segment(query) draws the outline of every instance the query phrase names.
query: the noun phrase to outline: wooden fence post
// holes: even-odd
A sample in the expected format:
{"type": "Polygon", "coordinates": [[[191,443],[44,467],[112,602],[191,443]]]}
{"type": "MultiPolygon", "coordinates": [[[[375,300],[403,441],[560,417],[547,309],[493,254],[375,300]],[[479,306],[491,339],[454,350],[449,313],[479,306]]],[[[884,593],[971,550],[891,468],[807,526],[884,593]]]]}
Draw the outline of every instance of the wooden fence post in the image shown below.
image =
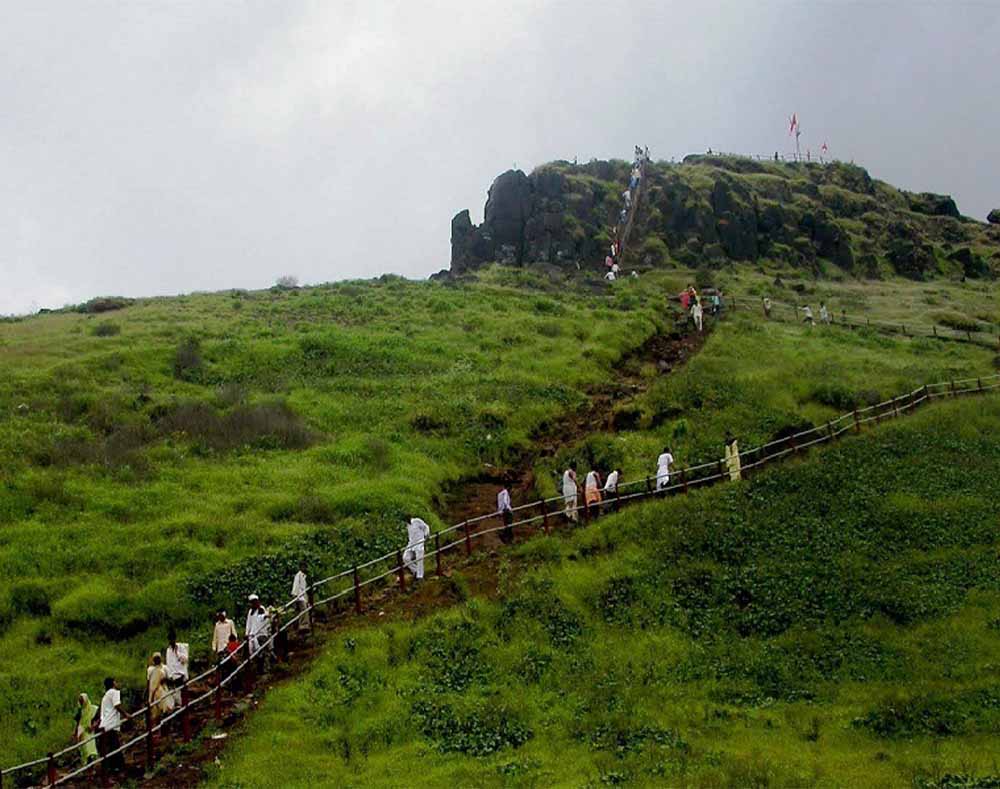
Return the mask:
{"type": "MultiPolygon", "coordinates": [[[[152,772],[155,765],[155,752],[153,736],[152,709],[147,703],[145,713],[145,722],[147,735],[146,740],[146,772],[152,772]]],[[[147,701],[149,696],[147,691],[147,701]]]]}
{"type": "Polygon", "coordinates": [[[688,493],[687,470],[684,468],[682,468],[680,472],[683,493],[688,493]]]}
{"type": "Polygon", "coordinates": [[[466,552],[467,556],[471,556],[472,552],[472,547],[470,530],[468,521],[466,520],[463,525],[465,540],[466,552]]]}
{"type": "Polygon", "coordinates": [[[401,551],[397,549],[396,554],[398,581],[401,591],[405,591],[406,587],[405,574],[405,569],[403,563],[401,551]]]}
{"type": "Polygon", "coordinates": [[[861,425],[858,411],[855,407],[853,413],[855,425],[855,432],[860,434],[861,430],[861,425]]]}
{"type": "Polygon", "coordinates": [[[615,512],[620,512],[620,496],[617,484],[616,484],[614,489],[615,503],[615,512]]]}
{"type": "Polygon", "coordinates": [[[216,670],[216,690],[214,702],[214,714],[216,723],[221,723],[222,719],[222,694],[223,688],[222,684],[223,678],[222,673],[223,673],[221,661],[216,670]]]}
{"type": "Polygon", "coordinates": [[[977,378],[978,390],[979,388],[980,392],[984,389],[982,383],[981,378],[977,378]]]}
{"type": "Polygon", "coordinates": [[[717,461],[717,472],[721,479],[725,479],[725,474],[723,462],[721,459],[717,461]]]}
{"type": "Polygon", "coordinates": [[[834,439],[834,435],[832,425],[832,421],[827,421],[827,434],[828,440],[832,441],[834,439]]]}
{"type": "Polygon", "coordinates": [[[58,778],[56,768],[54,754],[50,751],[47,755],[48,760],[47,763],[47,777],[49,786],[53,786],[58,778]]]}
{"type": "Polygon", "coordinates": [[[359,578],[359,571],[356,565],[353,568],[353,580],[355,604],[355,610],[357,614],[361,614],[362,610],[361,603],[361,592],[359,578]]]}
{"type": "Polygon", "coordinates": [[[645,479],[646,487],[646,491],[647,495],[651,495],[653,492],[653,490],[651,482],[651,478],[647,476],[645,479]]]}
{"type": "Polygon", "coordinates": [[[788,438],[789,445],[790,444],[793,455],[798,453],[799,449],[796,439],[794,435],[790,435],[788,438]]]}
{"type": "Polygon", "coordinates": [[[442,563],[440,543],[440,532],[435,532],[435,545],[436,567],[436,575],[441,578],[443,574],[442,567],[442,563]]]}
{"type": "Polygon", "coordinates": [[[546,501],[543,499],[540,503],[542,511],[542,520],[543,530],[546,535],[550,535],[550,526],[546,501]]]}
{"type": "Polygon", "coordinates": [[[936,339],[938,335],[936,325],[934,325],[932,327],[933,331],[933,335],[936,339]]]}
{"type": "Polygon", "coordinates": [[[185,743],[190,742],[191,736],[191,727],[189,707],[189,692],[186,680],[180,690],[181,705],[182,733],[182,738],[185,743]]]}
{"type": "Polygon", "coordinates": [[[245,643],[246,652],[247,654],[244,673],[244,691],[248,694],[253,692],[256,679],[256,667],[254,661],[254,657],[250,648],[250,643],[248,639],[245,643]]]}
{"type": "Polygon", "coordinates": [[[972,342],[971,332],[969,331],[967,331],[967,338],[968,342],[972,342]]]}
{"type": "Polygon", "coordinates": [[[956,391],[955,382],[953,378],[950,382],[950,386],[951,394],[953,397],[957,395],[956,391]]]}

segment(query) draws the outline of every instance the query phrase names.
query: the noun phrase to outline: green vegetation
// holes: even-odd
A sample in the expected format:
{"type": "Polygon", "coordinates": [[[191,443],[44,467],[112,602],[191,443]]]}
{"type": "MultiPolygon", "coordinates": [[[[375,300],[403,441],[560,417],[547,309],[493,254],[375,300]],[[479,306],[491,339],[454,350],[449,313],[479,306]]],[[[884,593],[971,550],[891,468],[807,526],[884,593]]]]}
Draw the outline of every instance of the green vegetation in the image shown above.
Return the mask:
{"type": "Polygon", "coordinates": [[[478,597],[415,624],[400,621],[338,633],[305,679],[274,691],[226,756],[213,784],[222,787],[333,785],[596,786],[605,784],[725,786],[990,786],[996,779],[994,744],[1000,729],[1000,572],[996,560],[1000,503],[991,493],[1000,471],[1000,399],[938,404],[910,418],[834,445],[745,482],[634,508],[563,537],[540,538],[520,546],[498,570],[496,599],[478,597]],[[295,759],[275,760],[274,752],[294,752],[295,759]]]}
{"type": "Polygon", "coordinates": [[[197,658],[206,656],[212,607],[223,605],[240,618],[248,592],[284,602],[297,561],[306,559],[316,574],[398,546],[404,513],[417,510],[435,524],[433,513],[447,484],[518,456],[539,424],[583,403],[586,388],[603,379],[620,356],[656,331],[655,291],[624,283],[615,295],[547,294],[534,288],[530,273],[498,272],[462,288],[393,279],[302,289],[94,303],[87,313],[116,308],[114,324],[69,311],[0,325],[0,413],[0,655],[0,763],[7,765],[65,743],[76,694],[86,689],[94,699],[106,673],[120,676],[129,704],[137,704],[147,655],[163,645],[171,624],[188,634],[197,658]]]}
{"type": "MultiPolygon", "coordinates": [[[[652,461],[667,442],[682,465],[715,458],[727,429],[747,445],[930,380],[989,373],[995,353],[975,346],[765,322],[756,310],[740,309],[713,334],[700,354],[667,376],[654,362],[622,359],[673,320],[662,299],[697,277],[755,299],[767,287],[775,299],[798,295],[892,319],[906,308],[978,316],[996,314],[993,283],[883,283],[874,288],[787,276],[780,287],[766,270],[664,271],[606,286],[592,277],[577,289],[541,271],[490,268],[459,284],[409,283],[393,277],[319,287],[142,300],[115,308],[114,330],[98,329],[107,317],[71,311],[1,324],[0,439],[0,761],[7,765],[65,743],[76,692],[96,690],[108,672],[122,678],[128,705],[137,705],[146,657],[175,625],[190,641],[197,660],[207,656],[210,611],[221,604],[240,620],[248,592],[284,601],[296,564],[305,559],[313,576],[400,545],[403,514],[417,510],[433,524],[450,484],[531,455],[533,433],[623,375],[642,384],[635,399],[615,404],[619,433],[595,433],[535,465],[538,492],[551,493],[556,470],[569,461],[621,466],[626,481],[652,473],[652,461]]],[[[692,497],[683,512],[706,538],[673,544],[683,506],[677,501],[625,514],[572,538],[533,541],[500,567],[496,600],[475,599],[428,622],[346,634],[308,678],[282,691],[251,724],[250,742],[272,742],[256,756],[240,746],[235,774],[241,784],[273,783],[274,749],[302,741],[289,781],[328,780],[356,769],[384,784],[418,754],[428,782],[513,783],[668,781],[679,775],[761,778],[751,752],[777,748],[749,733],[735,735],[746,747],[708,746],[711,733],[755,728],[769,713],[756,702],[772,698],[815,743],[843,736],[827,774],[849,767],[845,742],[868,742],[874,729],[909,731],[922,708],[962,709],[991,692],[989,683],[915,691],[913,714],[871,704],[862,674],[899,691],[919,629],[955,621],[994,582],[984,554],[949,554],[947,566],[909,565],[892,578],[880,576],[875,552],[849,563],[848,542],[829,539],[829,551],[809,560],[788,529],[806,527],[779,482],[751,484],[761,500],[744,500],[744,487],[692,497]],[[766,553],[716,556],[729,542],[711,539],[715,511],[746,535],[746,551],[768,534],[769,507],[790,519],[768,548],[804,577],[783,575],[766,553]],[[744,616],[729,599],[745,578],[762,605],[744,616]],[[827,646],[848,669],[771,664],[777,660],[826,660],[827,646]],[[797,598],[816,576],[832,584],[831,598],[797,598]],[[869,643],[884,618],[889,658],[869,643]],[[915,592],[925,575],[940,590],[928,602],[915,592]],[[562,750],[580,757],[576,766],[551,761],[562,750]],[[668,588],[648,581],[653,571],[667,573],[668,588]],[[586,679],[585,691],[570,693],[573,677],[586,679]],[[856,590],[861,583],[877,586],[880,598],[856,590]],[[851,571],[835,585],[832,567],[851,571]],[[648,565],[651,550],[668,566],[648,565]],[[829,614],[844,603],[842,622],[829,614]]],[[[926,506],[996,519],[988,499],[970,487],[926,506]]],[[[919,513],[923,497],[944,496],[937,484],[913,495],[904,479],[897,505],[919,513]]],[[[954,734],[964,747],[992,725],[987,714],[954,734]]],[[[929,561],[959,545],[912,548],[929,561]]],[[[968,644],[970,662],[994,632],[968,644]]],[[[866,438],[834,451],[871,451],[866,438]]],[[[800,776],[796,762],[785,760],[782,776],[800,776]]],[[[878,450],[891,461],[910,448],[878,450]]],[[[990,597],[982,615],[998,619],[990,597]]]]}

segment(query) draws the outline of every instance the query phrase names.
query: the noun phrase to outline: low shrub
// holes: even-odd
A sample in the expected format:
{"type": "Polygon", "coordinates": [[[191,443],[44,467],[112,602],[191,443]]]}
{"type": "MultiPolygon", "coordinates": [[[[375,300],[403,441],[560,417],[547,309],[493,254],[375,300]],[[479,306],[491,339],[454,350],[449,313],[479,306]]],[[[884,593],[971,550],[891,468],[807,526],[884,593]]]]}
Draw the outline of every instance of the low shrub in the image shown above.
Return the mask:
{"type": "Polygon", "coordinates": [[[10,606],[14,613],[24,615],[40,617],[49,615],[51,608],[51,599],[47,588],[42,584],[36,581],[28,580],[14,585],[10,592],[10,606]]]}
{"type": "Polygon", "coordinates": [[[52,615],[58,624],[68,631],[74,631],[89,638],[97,637],[111,639],[128,638],[148,628],[149,622],[133,605],[128,596],[109,578],[89,579],[52,605],[52,615]]]}
{"type": "Polygon", "coordinates": [[[123,309],[134,304],[134,300],[122,297],[98,297],[90,300],[73,308],[73,311],[83,313],[96,314],[123,309]]]}
{"type": "Polygon", "coordinates": [[[119,335],[121,331],[120,325],[111,321],[103,321],[92,328],[92,335],[99,337],[109,337],[119,335]]]}
{"type": "Polygon", "coordinates": [[[435,741],[437,749],[442,753],[461,753],[471,756],[484,757],[508,748],[518,748],[532,738],[533,732],[511,710],[489,703],[485,703],[467,712],[457,712],[452,705],[435,701],[421,700],[412,704],[411,713],[425,736],[435,741]]]}
{"type": "Polygon", "coordinates": [[[244,447],[263,449],[303,449],[313,444],[316,438],[315,434],[287,404],[281,401],[265,404],[236,406],[231,411],[220,413],[205,402],[193,401],[180,404],[162,415],[157,422],[157,430],[162,435],[181,435],[194,441],[204,451],[226,451],[244,447]]]}
{"type": "Polygon", "coordinates": [[[980,327],[979,322],[969,316],[953,311],[939,311],[932,313],[931,317],[940,325],[960,331],[978,331],[980,327]]]}
{"type": "Polygon", "coordinates": [[[180,380],[191,382],[198,382],[202,375],[204,364],[201,353],[200,341],[196,338],[190,337],[181,341],[175,352],[173,364],[173,371],[174,377],[180,380]]]}

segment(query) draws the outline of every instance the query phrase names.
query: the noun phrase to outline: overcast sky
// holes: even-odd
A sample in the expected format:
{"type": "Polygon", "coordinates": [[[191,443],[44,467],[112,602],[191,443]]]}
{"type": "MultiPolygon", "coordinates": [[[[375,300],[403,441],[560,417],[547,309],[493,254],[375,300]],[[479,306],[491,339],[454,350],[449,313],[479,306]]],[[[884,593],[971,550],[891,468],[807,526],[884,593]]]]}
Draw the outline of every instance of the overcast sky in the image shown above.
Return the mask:
{"type": "Polygon", "coordinates": [[[285,273],[309,283],[392,272],[420,278],[448,266],[450,219],[465,207],[478,222],[491,179],[514,164],[526,170],[552,159],[628,157],[637,141],[664,159],[706,149],[758,153],[790,149],[786,117],[796,111],[803,127],[802,145],[866,165],[872,174],[906,188],[951,193],[964,213],[982,219],[1000,198],[1000,3],[702,2],[377,2],[282,2],[2,0],[0,31],[0,313],[18,313],[112,294],[143,295],[268,286],[285,273]]]}

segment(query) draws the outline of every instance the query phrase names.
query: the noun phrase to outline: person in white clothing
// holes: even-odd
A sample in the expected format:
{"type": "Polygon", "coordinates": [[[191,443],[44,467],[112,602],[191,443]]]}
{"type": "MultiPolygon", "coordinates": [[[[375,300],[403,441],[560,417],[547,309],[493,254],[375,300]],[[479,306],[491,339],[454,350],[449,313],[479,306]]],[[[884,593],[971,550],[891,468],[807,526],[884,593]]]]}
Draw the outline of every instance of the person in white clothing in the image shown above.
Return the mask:
{"type": "Polygon", "coordinates": [[[562,482],[562,493],[564,500],[566,517],[571,521],[575,522],[578,520],[577,505],[577,498],[578,494],[576,474],[574,468],[569,468],[564,471],[562,482]]]}
{"type": "Polygon", "coordinates": [[[830,314],[827,307],[824,302],[821,302],[820,307],[820,319],[823,324],[830,324],[831,322],[830,314]]]}
{"type": "Polygon", "coordinates": [[[512,526],[513,520],[513,512],[510,494],[508,487],[505,483],[497,495],[497,510],[503,522],[504,526],[500,533],[500,540],[506,544],[510,544],[513,542],[514,534],[512,526]]]}
{"type": "Polygon", "coordinates": [[[251,594],[248,599],[250,606],[247,615],[245,631],[245,637],[251,658],[263,648],[270,638],[270,621],[267,610],[261,603],[257,594],[251,594]]]}
{"type": "Polygon", "coordinates": [[[112,677],[106,677],[104,684],[106,690],[100,705],[100,732],[98,742],[99,751],[104,760],[104,767],[110,773],[121,772],[125,766],[123,753],[118,753],[113,756],[108,755],[120,748],[120,729],[123,722],[131,717],[124,709],[121,702],[121,694],[116,680],[112,677]]]}
{"type": "Polygon", "coordinates": [[[593,512],[592,507],[596,507],[598,512],[602,498],[601,495],[601,489],[602,485],[599,473],[595,470],[591,470],[587,475],[585,479],[585,505],[588,516],[593,512]]]}
{"type": "Polygon", "coordinates": [[[223,659],[227,653],[227,649],[230,635],[238,636],[233,620],[228,618],[225,610],[220,610],[217,614],[213,632],[212,645],[213,652],[219,660],[223,659]]]}
{"type": "Polygon", "coordinates": [[[674,458],[668,446],[659,456],[657,462],[657,477],[656,490],[659,491],[664,489],[669,486],[671,465],[672,466],[674,462],[674,458]]]}
{"type": "Polygon", "coordinates": [[[703,309],[699,301],[696,300],[691,308],[691,316],[698,332],[703,332],[703,309]]]}
{"type": "Polygon", "coordinates": [[[301,562],[298,571],[294,577],[291,592],[295,601],[295,606],[300,615],[298,622],[299,631],[309,630],[311,625],[310,621],[308,594],[309,585],[307,579],[305,562],[301,562]]]}
{"type": "Polygon", "coordinates": [[[617,268],[616,264],[611,270],[607,271],[604,277],[607,281],[612,282],[617,279],[617,275],[613,268],[617,268]]]}
{"type": "Polygon", "coordinates": [[[424,562],[425,542],[430,534],[430,527],[425,521],[418,517],[411,517],[407,524],[408,542],[403,554],[404,563],[418,581],[422,580],[424,576],[424,562]]]}
{"type": "Polygon", "coordinates": [[[815,325],[815,321],[811,307],[807,305],[801,308],[804,316],[802,321],[811,325],[815,325]]]}
{"type": "Polygon", "coordinates": [[[165,655],[165,666],[167,678],[167,685],[173,689],[171,702],[174,707],[181,707],[181,700],[180,687],[188,680],[189,674],[188,668],[189,648],[188,643],[178,643],[176,639],[176,633],[172,628],[168,634],[168,645],[165,655]]]}
{"type": "Polygon", "coordinates": [[[617,491],[619,481],[620,473],[616,468],[610,472],[607,477],[603,489],[604,493],[607,494],[614,495],[617,491]]]}

